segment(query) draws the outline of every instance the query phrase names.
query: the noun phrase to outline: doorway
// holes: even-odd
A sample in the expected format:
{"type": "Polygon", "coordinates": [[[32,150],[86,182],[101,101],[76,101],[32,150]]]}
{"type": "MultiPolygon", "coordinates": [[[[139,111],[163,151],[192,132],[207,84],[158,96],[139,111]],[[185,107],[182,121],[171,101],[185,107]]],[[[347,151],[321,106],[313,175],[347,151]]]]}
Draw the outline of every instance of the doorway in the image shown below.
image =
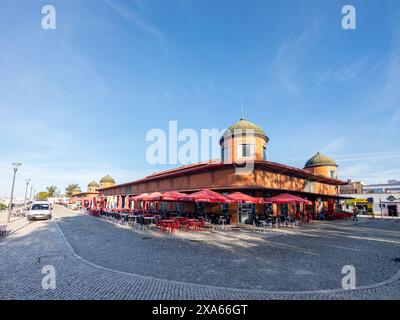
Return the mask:
{"type": "Polygon", "coordinates": [[[388,205],[387,208],[388,208],[388,212],[389,216],[398,216],[397,207],[397,205],[388,205]]]}
{"type": "Polygon", "coordinates": [[[254,210],[254,206],[253,204],[249,204],[243,203],[244,204],[239,204],[239,220],[238,218],[239,223],[249,224],[253,224],[254,210]]]}

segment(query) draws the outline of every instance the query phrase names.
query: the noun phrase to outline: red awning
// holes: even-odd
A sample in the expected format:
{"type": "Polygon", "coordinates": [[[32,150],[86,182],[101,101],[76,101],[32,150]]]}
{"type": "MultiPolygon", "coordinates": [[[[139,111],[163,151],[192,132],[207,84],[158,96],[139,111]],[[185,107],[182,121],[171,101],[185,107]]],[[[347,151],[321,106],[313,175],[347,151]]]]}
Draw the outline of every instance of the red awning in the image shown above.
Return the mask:
{"type": "Polygon", "coordinates": [[[265,203],[285,204],[288,203],[300,203],[310,205],[312,204],[312,202],[308,200],[289,194],[282,194],[277,196],[266,199],[265,198],[265,203]]]}
{"type": "Polygon", "coordinates": [[[235,192],[233,193],[226,196],[226,197],[232,200],[233,202],[238,203],[251,203],[255,204],[260,203],[264,203],[264,201],[265,200],[250,196],[240,192],[235,192]]]}
{"type": "Polygon", "coordinates": [[[208,189],[205,189],[188,195],[179,199],[181,201],[190,201],[201,202],[220,203],[230,203],[234,202],[225,196],[216,192],[212,191],[208,189]]]}
{"type": "Polygon", "coordinates": [[[178,192],[179,191],[170,191],[163,193],[163,194],[156,197],[152,198],[152,200],[157,201],[179,201],[179,199],[184,198],[187,196],[186,194],[178,192]]]}

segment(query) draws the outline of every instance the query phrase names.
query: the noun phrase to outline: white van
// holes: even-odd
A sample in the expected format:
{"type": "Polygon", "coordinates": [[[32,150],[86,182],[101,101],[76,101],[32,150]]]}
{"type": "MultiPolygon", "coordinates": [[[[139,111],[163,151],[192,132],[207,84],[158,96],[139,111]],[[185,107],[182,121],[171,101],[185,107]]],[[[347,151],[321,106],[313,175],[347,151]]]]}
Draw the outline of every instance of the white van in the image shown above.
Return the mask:
{"type": "Polygon", "coordinates": [[[34,201],[31,206],[29,211],[27,215],[27,219],[28,221],[36,219],[46,219],[50,220],[52,217],[52,207],[49,201],[34,201]]]}

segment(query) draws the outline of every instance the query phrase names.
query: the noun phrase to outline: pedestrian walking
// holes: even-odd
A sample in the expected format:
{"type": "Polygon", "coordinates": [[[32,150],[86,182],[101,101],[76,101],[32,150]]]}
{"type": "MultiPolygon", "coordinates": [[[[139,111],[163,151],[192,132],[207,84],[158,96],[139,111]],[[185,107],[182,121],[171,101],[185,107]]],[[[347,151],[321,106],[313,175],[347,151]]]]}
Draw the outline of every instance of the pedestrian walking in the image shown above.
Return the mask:
{"type": "Polygon", "coordinates": [[[353,221],[358,221],[358,208],[355,206],[353,210],[353,221]]]}

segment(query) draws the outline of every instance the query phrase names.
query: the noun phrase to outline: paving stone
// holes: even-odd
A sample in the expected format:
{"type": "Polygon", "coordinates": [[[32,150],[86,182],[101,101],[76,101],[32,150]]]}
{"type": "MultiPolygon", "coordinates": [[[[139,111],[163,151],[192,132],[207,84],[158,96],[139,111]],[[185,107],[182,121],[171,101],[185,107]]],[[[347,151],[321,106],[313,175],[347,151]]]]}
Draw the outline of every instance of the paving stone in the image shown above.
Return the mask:
{"type": "Polygon", "coordinates": [[[400,257],[400,221],[382,220],[376,221],[362,220],[358,222],[346,221],[319,223],[280,232],[269,231],[265,234],[250,232],[246,233],[228,232],[214,235],[215,241],[200,242],[157,233],[148,233],[120,227],[93,217],[73,213],[68,210],[56,208],[57,221],[32,223],[22,228],[12,235],[0,241],[0,253],[2,260],[0,267],[0,299],[241,299],[400,299],[400,263],[395,260],[400,257]],[[344,265],[355,265],[357,273],[357,290],[339,291],[342,277],[341,270],[344,265]],[[43,277],[42,268],[49,264],[54,266],[56,271],[56,290],[44,290],[41,285],[43,277]]]}

